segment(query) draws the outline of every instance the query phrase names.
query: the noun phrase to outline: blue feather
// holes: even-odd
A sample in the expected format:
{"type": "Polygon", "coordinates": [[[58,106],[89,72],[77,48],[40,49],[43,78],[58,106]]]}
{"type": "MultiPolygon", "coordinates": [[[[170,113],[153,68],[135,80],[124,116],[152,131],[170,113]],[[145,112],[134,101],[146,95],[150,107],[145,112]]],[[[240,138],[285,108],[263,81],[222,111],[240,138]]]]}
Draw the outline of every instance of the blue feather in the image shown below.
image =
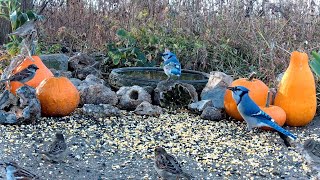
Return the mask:
{"type": "Polygon", "coordinates": [[[265,124],[265,125],[270,127],[274,129],[288,137],[289,137],[294,140],[298,138],[297,137],[288,131],[279,126],[278,124],[273,121],[266,119],[261,118],[260,120],[262,121],[260,122],[265,124]]]}

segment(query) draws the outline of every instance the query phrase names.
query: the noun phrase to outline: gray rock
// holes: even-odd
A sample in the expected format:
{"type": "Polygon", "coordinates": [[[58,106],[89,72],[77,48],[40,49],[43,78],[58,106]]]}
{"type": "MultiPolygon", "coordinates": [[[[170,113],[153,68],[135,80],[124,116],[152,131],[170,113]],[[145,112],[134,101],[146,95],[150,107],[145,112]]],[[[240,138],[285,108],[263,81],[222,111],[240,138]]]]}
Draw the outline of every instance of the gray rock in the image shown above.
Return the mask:
{"type": "Polygon", "coordinates": [[[162,106],[160,107],[165,107],[171,109],[177,109],[186,107],[190,104],[198,101],[198,95],[195,88],[190,84],[178,82],[179,81],[160,81],[154,91],[154,100],[155,104],[162,106]]]}
{"type": "Polygon", "coordinates": [[[97,105],[93,104],[84,104],[84,106],[82,108],[82,112],[87,115],[92,116],[97,118],[102,117],[120,116],[120,110],[118,108],[113,106],[109,104],[101,104],[97,105]]]}
{"type": "Polygon", "coordinates": [[[83,80],[90,74],[92,74],[100,78],[101,76],[101,72],[99,71],[100,63],[93,58],[84,53],[80,53],[70,58],[69,63],[69,70],[72,71],[73,75],[73,77],[83,80]]]}
{"type": "Polygon", "coordinates": [[[204,109],[201,115],[201,118],[209,120],[217,121],[222,119],[223,118],[223,114],[222,110],[214,107],[208,107],[204,109]]]}
{"type": "Polygon", "coordinates": [[[213,104],[213,107],[220,108],[218,109],[223,109],[224,107],[224,98],[227,87],[233,82],[233,78],[230,76],[225,74],[225,73],[214,71],[215,72],[211,72],[210,75],[208,82],[203,90],[202,89],[201,96],[201,100],[211,100],[213,104]]]}
{"type": "Polygon", "coordinates": [[[8,112],[7,112],[0,110],[0,124],[17,124],[17,118],[15,114],[16,113],[8,112]]]}
{"type": "Polygon", "coordinates": [[[143,86],[144,89],[150,94],[152,94],[154,90],[155,89],[151,86],[143,86]]]}
{"type": "Polygon", "coordinates": [[[1,94],[0,99],[0,109],[5,109],[3,108],[7,106],[9,102],[9,98],[11,93],[7,90],[6,90],[1,94]]]}
{"type": "Polygon", "coordinates": [[[19,105],[19,109],[22,111],[18,113],[16,113],[19,123],[30,123],[30,121],[33,125],[41,116],[41,107],[40,102],[37,98],[35,89],[29,86],[22,86],[16,90],[16,95],[19,99],[20,104],[19,105]]]}
{"type": "Polygon", "coordinates": [[[57,70],[53,68],[50,69],[50,71],[55,75],[53,76],[58,76],[65,77],[70,78],[68,79],[72,78],[72,72],[69,71],[57,70]]]}
{"type": "Polygon", "coordinates": [[[149,102],[145,101],[144,101],[139,105],[138,105],[136,109],[135,108],[134,112],[139,115],[158,116],[163,113],[162,108],[158,106],[150,104],[149,102]]]}
{"type": "Polygon", "coordinates": [[[109,84],[107,84],[104,80],[99,78],[92,74],[90,74],[85,78],[86,79],[82,81],[82,83],[88,85],[101,84],[110,88],[109,84]]]}
{"type": "MultiPolygon", "coordinates": [[[[81,85],[82,83],[83,82],[79,79],[75,78],[73,78],[68,79],[72,82],[75,87],[77,87],[81,85]]],[[[77,89],[79,90],[78,87],[77,89]]]]}
{"type": "Polygon", "coordinates": [[[119,103],[118,105],[120,109],[133,110],[140,104],[144,101],[151,103],[151,95],[143,88],[139,86],[133,86],[129,87],[121,87],[116,93],[119,98],[119,103]]]}
{"type": "Polygon", "coordinates": [[[212,101],[210,100],[202,100],[194,103],[192,103],[188,105],[188,109],[198,114],[201,114],[203,110],[207,107],[212,106],[212,101]]]}
{"type": "Polygon", "coordinates": [[[49,69],[52,68],[53,68],[57,70],[67,71],[68,69],[68,63],[69,57],[64,54],[49,54],[47,55],[40,55],[40,57],[43,62],[49,69]]]}
{"type": "Polygon", "coordinates": [[[82,85],[78,86],[77,87],[80,93],[80,106],[82,106],[85,104],[96,104],[94,105],[103,104],[107,104],[116,105],[118,101],[118,98],[115,92],[110,89],[102,84],[95,84],[91,85],[81,84],[82,85]]]}

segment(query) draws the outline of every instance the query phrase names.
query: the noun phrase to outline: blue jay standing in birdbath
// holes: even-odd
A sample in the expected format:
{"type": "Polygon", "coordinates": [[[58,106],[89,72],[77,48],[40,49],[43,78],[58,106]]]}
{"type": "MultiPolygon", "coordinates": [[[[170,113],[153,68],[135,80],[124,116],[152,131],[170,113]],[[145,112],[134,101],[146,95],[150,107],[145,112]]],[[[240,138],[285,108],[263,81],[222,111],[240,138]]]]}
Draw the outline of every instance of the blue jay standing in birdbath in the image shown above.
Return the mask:
{"type": "Polygon", "coordinates": [[[165,73],[168,77],[167,81],[170,80],[171,77],[174,76],[180,77],[181,73],[181,65],[178,59],[174,53],[170,52],[170,50],[166,49],[164,53],[161,54],[162,58],[164,61],[164,66],[163,68],[165,73]]]}

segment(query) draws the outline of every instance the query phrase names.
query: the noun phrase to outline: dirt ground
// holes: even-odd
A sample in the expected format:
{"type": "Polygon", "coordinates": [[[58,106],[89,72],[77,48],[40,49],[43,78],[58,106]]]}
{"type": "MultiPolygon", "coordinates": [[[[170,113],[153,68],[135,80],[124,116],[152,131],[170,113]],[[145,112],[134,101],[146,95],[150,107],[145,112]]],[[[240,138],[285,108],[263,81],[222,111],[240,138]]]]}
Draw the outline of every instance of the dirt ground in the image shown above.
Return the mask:
{"type": "MultiPolygon", "coordinates": [[[[19,126],[5,125],[0,125],[0,161],[16,161],[21,166],[33,172],[43,179],[78,179],[88,179],[92,180],[105,179],[115,180],[130,179],[158,179],[153,166],[153,149],[157,146],[161,145],[170,153],[175,155],[181,163],[184,170],[199,179],[308,179],[315,178],[316,173],[306,161],[297,148],[286,147],[276,133],[271,131],[264,131],[257,129],[251,132],[245,132],[246,123],[229,120],[213,121],[203,120],[198,116],[188,113],[164,114],[159,117],[153,117],[137,116],[130,112],[123,111],[121,117],[99,118],[94,118],[78,115],[59,118],[43,118],[35,125],[23,125],[19,126]],[[45,149],[52,140],[56,131],[60,131],[65,135],[68,146],[68,154],[63,162],[57,163],[49,162],[36,153],[36,149],[45,149]]],[[[284,127],[299,137],[297,141],[302,144],[307,139],[311,138],[320,141],[320,118],[316,117],[308,126],[296,128],[284,127]]],[[[1,169],[0,178],[5,179],[5,171],[1,169]]]]}

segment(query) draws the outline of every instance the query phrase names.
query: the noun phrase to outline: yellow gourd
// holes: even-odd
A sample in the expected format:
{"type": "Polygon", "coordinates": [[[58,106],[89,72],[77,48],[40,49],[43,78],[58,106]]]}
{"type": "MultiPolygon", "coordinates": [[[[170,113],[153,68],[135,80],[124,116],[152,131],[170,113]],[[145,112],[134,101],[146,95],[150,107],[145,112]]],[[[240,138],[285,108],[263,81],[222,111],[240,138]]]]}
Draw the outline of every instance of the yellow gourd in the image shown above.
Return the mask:
{"type": "Polygon", "coordinates": [[[304,126],[311,122],[315,115],[316,111],[317,104],[316,99],[316,89],[315,84],[314,77],[308,64],[308,57],[306,53],[301,53],[295,50],[291,55],[290,63],[289,66],[285,72],[281,81],[279,85],[275,100],[274,105],[281,107],[286,113],[287,118],[285,123],[290,126],[304,126]]]}

